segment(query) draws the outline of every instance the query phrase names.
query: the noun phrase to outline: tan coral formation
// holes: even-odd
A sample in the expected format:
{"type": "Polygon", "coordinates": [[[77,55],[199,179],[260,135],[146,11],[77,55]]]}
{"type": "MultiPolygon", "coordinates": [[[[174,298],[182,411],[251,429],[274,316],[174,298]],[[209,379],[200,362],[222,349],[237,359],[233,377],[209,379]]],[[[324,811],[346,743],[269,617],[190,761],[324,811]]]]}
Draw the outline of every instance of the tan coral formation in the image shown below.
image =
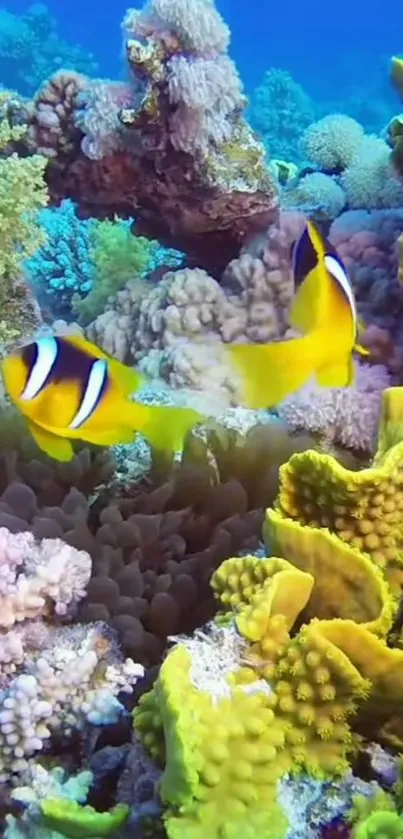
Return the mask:
{"type": "Polygon", "coordinates": [[[222,352],[222,344],[229,342],[269,342],[281,338],[286,333],[288,309],[294,292],[290,257],[291,247],[302,227],[303,217],[297,214],[283,214],[278,224],[270,228],[267,234],[252,241],[227,267],[220,283],[201,268],[185,268],[167,273],[157,286],[140,295],[135,282],[130,283],[108,305],[108,309],[87,328],[88,336],[122,361],[136,361],[150,375],[162,378],[174,387],[187,387],[207,391],[230,401],[241,398],[237,375],[222,352]]]}

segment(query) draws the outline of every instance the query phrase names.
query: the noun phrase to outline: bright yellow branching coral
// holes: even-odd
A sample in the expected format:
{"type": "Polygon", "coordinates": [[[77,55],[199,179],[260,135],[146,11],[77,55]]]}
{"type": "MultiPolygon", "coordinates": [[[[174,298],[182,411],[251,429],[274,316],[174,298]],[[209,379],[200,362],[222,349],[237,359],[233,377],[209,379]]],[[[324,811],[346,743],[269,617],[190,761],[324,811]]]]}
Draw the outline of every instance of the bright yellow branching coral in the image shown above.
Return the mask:
{"type": "Polygon", "coordinates": [[[333,456],[310,450],[293,456],[280,470],[280,488],[276,506],[283,515],[313,528],[327,528],[345,542],[367,554],[383,569],[390,581],[400,582],[403,576],[403,442],[390,449],[378,464],[355,473],[341,466],[333,456]]]}
{"type": "MultiPolygon", "coordinates": [[[[1,234],[0,249],[0,303],[6,298],[14,277],[19,276],[24,259],[33,254],[44,241],[44,235],[35,219],[36,212],[47,204],[48,194],[44,179],[46,159],[39,155],[24,158],[13,152],[10,156],[0,157],[0,230],[1,234]]],[[[0,96],[0,152],[20,139],[25,129],[20,126],[14,127],[8,121],[6,108],[8,93],[4,92],[0,96]]]]}
{"type": "Polygon", "coordinates": [[[363,624],[369,631],[385,637],[391,626],[396,606],[382,572],[370,558],[326,530],[302,525],[297,521],[285,518],[277,511],[269,509],[266,514],[264,529],[264,536],[266,543],[275,553],[284,557],[302,571],[311,573],[314,583],[309,602],[304,612],[304,619],[309,620],[314,617],[327,619],[333,617],[352,619],[359,624],[363,624]]]}

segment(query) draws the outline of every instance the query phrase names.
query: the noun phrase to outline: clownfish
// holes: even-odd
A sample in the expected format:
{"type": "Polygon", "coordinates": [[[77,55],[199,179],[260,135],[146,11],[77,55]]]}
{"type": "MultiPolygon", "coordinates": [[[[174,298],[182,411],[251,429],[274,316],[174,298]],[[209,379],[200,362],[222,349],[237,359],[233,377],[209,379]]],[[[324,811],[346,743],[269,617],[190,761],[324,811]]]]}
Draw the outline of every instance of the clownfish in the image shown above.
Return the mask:
{"type": "Polygon", "coordinates": [[[136,432],[141,432],[156,450],[175,452],[181,448],[187,432],[205,419],[193,409],[171,406],[150,406],[131,401],[129,397],[136,392],[145,380],[140,373],[117,361],[83,338],[74,336],[46,336],[18,349],[0,362],[0,367],[9,397],[26,419],[31,433],[39,447],[47,454],[59,461],[70,461],[75,454],[70,440],[80,440],[102,446],[133,442],[136,432]]]}
{"type": "Polygon", "coordinates": [[[293,260],[294,280],[296,291],[289,318],[292,327],[303,333],[303,337],[267,344],[235,344],[227,346],[230,358],[240,374],[246,402],[249,408],[258,409],[274,407],[315,377],[319,385],[326,387],[348,387],[354,382],[353,351],[367,356],[367,351],[356,343],[358,324],[356,305],[352,288],[342,261],[333,247],[309,220],[304,231],[294,247],[293,260]]]}

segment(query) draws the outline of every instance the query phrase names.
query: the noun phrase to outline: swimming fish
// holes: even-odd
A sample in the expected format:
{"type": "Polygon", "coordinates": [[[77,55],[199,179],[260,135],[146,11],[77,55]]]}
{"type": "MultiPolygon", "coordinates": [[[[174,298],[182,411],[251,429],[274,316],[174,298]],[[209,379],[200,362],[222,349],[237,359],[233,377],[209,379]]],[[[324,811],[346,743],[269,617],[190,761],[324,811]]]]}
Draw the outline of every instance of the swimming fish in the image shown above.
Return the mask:
{"type": "Polygon", "coordinates": [[[255,409],[267,408],[277,405],[289,395],[298,390],[315,376],[318,383],[324,387],[343,387],[351,385],[354,379],[353,350],[365,356],[368,352],[356,343],[358,321],[354,294],[342,261],[333,247],[322,235],[313,223],[309,221],[294,249],[293,265],[296,294],[290,311],[290,325],[302,333],[303,337],[267,344],[238,344],[226,345],[230,357],[240,374],[248,407],[255,409]]]}
{"type": "Polygon", "coordinates": [[[71,441],[77,439],[102,446],[133,442],[136,432],[141,432],[155,449],[172,452],[181,449],[187,432],[205,419],[193,409],[171,406],[150,406],[131,401],[129,397],[138,390],[144,380],[141,374],[114,359],[84,338],[73,336],[44,336],[8,355],[0,363],[5,386],[11,400],[26,419],[30,430],[38,446],[47,454],[59,461],[70,461],[75,453],[71,441]]]}

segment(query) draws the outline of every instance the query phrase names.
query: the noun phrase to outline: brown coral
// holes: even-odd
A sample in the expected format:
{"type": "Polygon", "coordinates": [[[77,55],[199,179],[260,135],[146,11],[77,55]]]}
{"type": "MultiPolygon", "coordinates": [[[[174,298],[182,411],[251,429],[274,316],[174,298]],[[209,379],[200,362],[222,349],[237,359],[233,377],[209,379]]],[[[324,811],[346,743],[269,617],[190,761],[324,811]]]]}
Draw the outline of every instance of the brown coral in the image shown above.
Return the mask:
{"type": "MultiPolygon", "coordinates": [[[[92,83],[77,74],[61,72],[52,77],[34,100],[29,135],[29,149],[39,150],[50,159],[47,175],[51,198],[56,204],[67,195],[77,202],[83,215],[100,217],[135,216],[137,232],[187,252],[199,264],[219,272],[237,255],[244,240],[251,232],[264,229],[277,215],[276,187],[266,166],[263,147],[254,136],[242,114],[246,101],[242,95],[234,66],[226,55],[216,57],[210,64],[218,61],[217,79],[225,74],[234,86],[222,138],[207,137],[205,153],[201,154],[197,143],[201,132],[195,131],[188,144],[174,142],[186,122],[181,118],[183,103],[170,100],[170,85],[172,81],[172,39],[161,38],[157,41],[148,33],[137,38],[132,31],[125,45],[129,74],[134,78],[133,91],[134,105],[116,107],[117,120],[112,132],[117,140],[99,160],[87,157],[85,118],[81,119],[83,102],[78,102],[76,93],[90,90],[92,83]]],[[[209,127],[211,114],[207,103],[199,108],[199,118],[209,127]]],[[[194,69],[197,65],[183,58],[183,68],[194,69]]],[[[99,119],[108,122],[109,113],[103,113],[99,107],[99,119]]],[[[102,125],[96,125],[95,134],[102,133],[102,125]]],[[[195,112],[190,108],[188,125],[195,112]]]]}
{"type": "Polygon", "coordinates": [[[85,89],[86,81],[85,77],[73,71],[61,70],[46,81],[37,93],[32,103],[27,140],[27,144],[31,151],[42,154],[46,157],[54,159],[59,157],[62,159],[73,150],[80,135],[79,131],[75,125],[75,111],[77,107],[79,93],[85,89]]]}

